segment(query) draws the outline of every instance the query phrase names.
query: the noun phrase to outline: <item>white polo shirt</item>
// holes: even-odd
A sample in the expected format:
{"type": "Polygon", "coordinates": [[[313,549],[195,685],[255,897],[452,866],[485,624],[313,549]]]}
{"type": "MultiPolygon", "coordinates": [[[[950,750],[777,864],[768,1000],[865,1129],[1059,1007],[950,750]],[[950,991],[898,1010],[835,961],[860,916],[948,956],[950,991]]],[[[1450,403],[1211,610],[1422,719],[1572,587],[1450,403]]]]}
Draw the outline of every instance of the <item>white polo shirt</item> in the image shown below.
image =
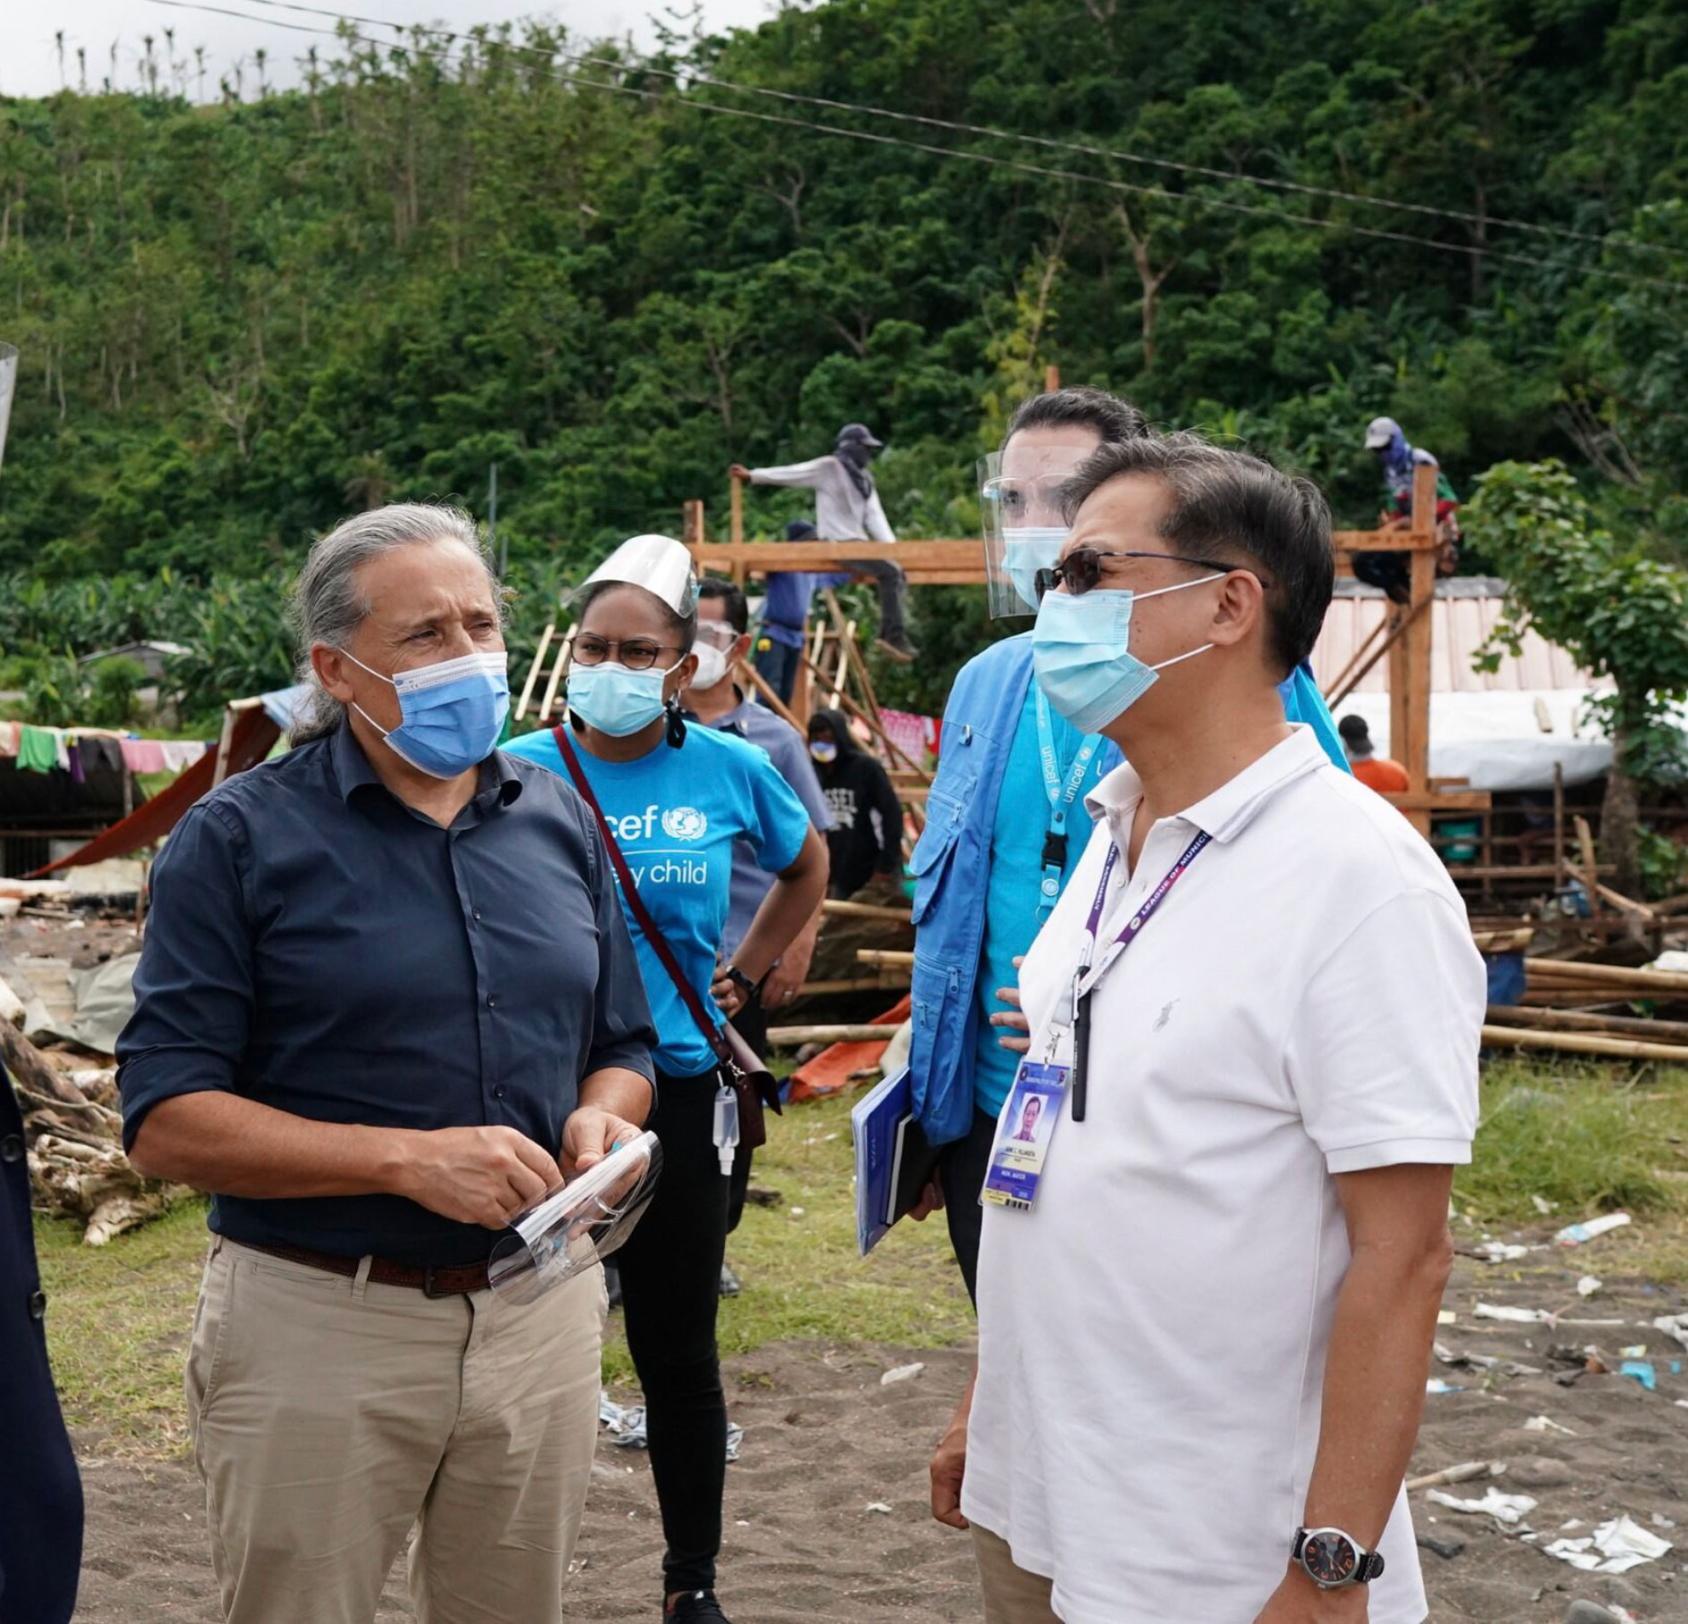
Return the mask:
{"type": "MultiPolygon", "coordinates": [[[[1486,982],[1461,899],[1433,851],[1388,802],[1331,766],[1310,729],[1295,734],[1185,814],[1155,823],[1128,881],[1124,856],[1142,786],[1128,765],[1109,774],[1089,800],[1099,822],[1075,876],[1023,966],[1021,988],[1039,1057],[1059,997],[1069,983],[1110,842],[1121,849],[1100,937],[1105,945],[1201,830],[1213,836],[1093,996],[1087,1120],[1074,1124],[1068,1091],[1032,1212],[985,1208],[979,1279],[980,1356],[962,1504],[966,1517],[1008,1541],[1018,1566],[1053,1579],[1055,1613],[1074,1624],[1250,1624],[1284,1574],[1317,1449],[1326,1345],[1350,1250],[1332,1175],[1402,1163],[1466,1163],[1477,1120],[1477,1061],[1486,982]]],[[[1387,1571],[1371,1588],[1370,1624],[1420,1624],[1427,1611],[1404,1493],[1380,1544],[1387,1571]]]]}

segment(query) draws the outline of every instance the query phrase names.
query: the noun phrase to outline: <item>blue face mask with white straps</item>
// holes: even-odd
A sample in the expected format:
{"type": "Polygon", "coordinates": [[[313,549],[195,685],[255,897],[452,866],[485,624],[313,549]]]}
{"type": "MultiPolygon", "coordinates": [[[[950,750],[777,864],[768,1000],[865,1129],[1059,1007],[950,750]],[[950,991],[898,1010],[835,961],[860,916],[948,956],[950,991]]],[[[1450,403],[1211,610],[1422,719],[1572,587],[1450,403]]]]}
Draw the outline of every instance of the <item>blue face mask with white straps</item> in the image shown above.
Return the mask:
{"type": "Polygon", "coordinates": [[[620,663],[606,660],[594,665],[572,665],[568,676],[567,697],[568,708],[597,731],[615,737],[628,737],[657,720],[665,710],[664,682],[676,668],[633,670],[620,663]]]}
{"type": "Polygon", "coordinates": [[[496,746],[508,713],[507,654],[501,651],[471,654],[389,675],[374,670],[342,648],[344,656],[370,674],[392,684],[399,699],[401,726],[387,732],[360,707],[353,705],[400,758],[424,774],[442,780],[453,779],[483,762],[496,746]]]}
{"type": "Polygon", "coordinates": [[[1145,592],[1094,588],[1080,595],[1051,591],[1042,598],[1033,635],[1034,676],[1054,709],[1083,733],[1096,734],[1124,713],[1156,680],[1160,670],[1211,649],[1211,643],[1150,667],[1130,652],[1129,641],[1133,602],[1209,583],[1218,577],[1211,576],[1145,592]]]}

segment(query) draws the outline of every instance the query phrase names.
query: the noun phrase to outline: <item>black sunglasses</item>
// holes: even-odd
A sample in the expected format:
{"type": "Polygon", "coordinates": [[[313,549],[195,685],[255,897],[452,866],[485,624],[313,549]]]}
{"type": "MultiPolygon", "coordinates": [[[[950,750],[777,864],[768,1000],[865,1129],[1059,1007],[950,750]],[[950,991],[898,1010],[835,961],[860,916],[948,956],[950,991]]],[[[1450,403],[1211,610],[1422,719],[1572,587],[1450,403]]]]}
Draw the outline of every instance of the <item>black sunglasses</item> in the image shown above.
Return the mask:
{"type": "Polygon", "coordinates": [[[1150,551],[1119,551],[1082,547],[1071,550],[1057,565],[1036,571],[1034,582],[1039,601],[1047,594],[1064,584],[1070,595],[1080,595],[1095,588],[1101,579],[1103,559],[1152,559],[1206,568],[1223,574],[1238,571],[1255,575],[1263,589],[1270,589],[1271,582],[1247,567],[1213,559],[1183,555],[1173,555],[1150,551]]]}

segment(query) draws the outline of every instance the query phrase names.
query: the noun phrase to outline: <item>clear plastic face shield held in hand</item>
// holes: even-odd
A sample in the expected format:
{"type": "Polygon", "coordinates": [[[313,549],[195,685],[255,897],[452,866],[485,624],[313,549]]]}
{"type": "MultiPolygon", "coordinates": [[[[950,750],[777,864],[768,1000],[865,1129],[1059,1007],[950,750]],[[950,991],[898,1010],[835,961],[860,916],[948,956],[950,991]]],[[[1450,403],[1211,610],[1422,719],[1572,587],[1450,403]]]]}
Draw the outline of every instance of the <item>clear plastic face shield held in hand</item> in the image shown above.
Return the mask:
{"type": "Polygon", "coordinates": [[[647,1131],[613,1151],[603,1161],[554,1190],[513,1219],[508,1232],[495,1244],[488,1266],[489,1285],[499,1295],[515,1303],[529,1303],[611,1255],[623,1245],[649,1205],[661,1171],[661,1148],[655,1134],[647,1131]]]}

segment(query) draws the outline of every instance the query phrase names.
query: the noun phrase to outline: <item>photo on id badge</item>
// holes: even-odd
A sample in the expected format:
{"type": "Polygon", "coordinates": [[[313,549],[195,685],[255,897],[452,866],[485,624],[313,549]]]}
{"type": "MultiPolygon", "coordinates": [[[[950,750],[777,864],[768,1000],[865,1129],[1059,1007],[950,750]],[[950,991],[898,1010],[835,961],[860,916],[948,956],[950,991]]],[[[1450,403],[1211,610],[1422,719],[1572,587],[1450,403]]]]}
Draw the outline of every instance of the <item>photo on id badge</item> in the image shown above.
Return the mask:
{"type": "Polygon", "coordinates": [[[1031,1209],[1059,1115],[1068,1077],[1068,1067],[1027,1061],[1022,1063],[998,1125],[980,1201],[1020,1210],[1031,1209]]]}

